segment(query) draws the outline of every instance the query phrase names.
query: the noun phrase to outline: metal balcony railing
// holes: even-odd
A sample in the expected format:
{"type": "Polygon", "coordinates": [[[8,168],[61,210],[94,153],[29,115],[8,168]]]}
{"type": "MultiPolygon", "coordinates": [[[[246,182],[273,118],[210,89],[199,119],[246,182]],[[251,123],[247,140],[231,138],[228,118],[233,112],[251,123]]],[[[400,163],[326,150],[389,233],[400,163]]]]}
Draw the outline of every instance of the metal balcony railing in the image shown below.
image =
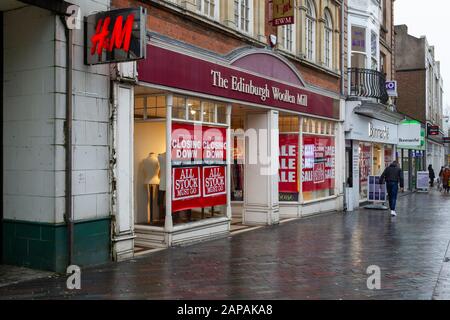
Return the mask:
{"type": "Polygon", "coordinates": [[[373,98],[384,104],[386,104],[388,100],[388,95],[386,90],[385,77],[383,74],[375,70],[368,69],[352,68],[348,69],[350,89],[349,90],[349,98],[373,98]]]}

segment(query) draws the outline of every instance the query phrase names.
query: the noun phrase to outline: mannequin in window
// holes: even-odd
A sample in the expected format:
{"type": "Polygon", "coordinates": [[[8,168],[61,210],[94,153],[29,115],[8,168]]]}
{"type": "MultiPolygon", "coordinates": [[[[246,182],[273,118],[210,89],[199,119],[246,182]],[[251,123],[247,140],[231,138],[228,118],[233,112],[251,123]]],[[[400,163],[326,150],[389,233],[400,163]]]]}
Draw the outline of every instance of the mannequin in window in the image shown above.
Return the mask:
{"type": "Polygon", "coordinates": [[[147,189],[147,219],[148,223],[153,223],[153,203],[154,187],[160,184],[159,174],[160,166],[158,158],[156,154],[152,152],[148,157],[143,160],[143,166],[145,175],[144,178],[144,183],[147,189]]]}
{"type": "Polygon", "coordinates": [[[166,182],[166,153],[163,153],[158,155],[158,159],[160,166],[160,172],[159,170],[160,175],[159,177],[160,181],[159,185],[158,196],[159,216],[160,220],[165,217],[165,204],[166,182]]]}

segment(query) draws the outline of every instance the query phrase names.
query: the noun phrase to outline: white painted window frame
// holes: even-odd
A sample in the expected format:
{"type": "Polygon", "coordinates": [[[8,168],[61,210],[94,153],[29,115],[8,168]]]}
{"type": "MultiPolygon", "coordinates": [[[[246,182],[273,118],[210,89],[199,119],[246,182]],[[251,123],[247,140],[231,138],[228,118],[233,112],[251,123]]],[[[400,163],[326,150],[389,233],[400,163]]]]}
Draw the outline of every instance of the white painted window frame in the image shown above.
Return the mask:
{"type": "Polygon", "coordinates": [[[307,60],[314,62],[316,61],[316,33],[316,25],[317,21],[316,16],[316,9],[314,3],[310,0],[306,0],[306,5],[310,10],[310,14],[307,9],[305,23],[305,47],[306,51],[305,54],[307,60]]]}
{"type": "Polygon", "coordinates": [[[233,14],[235,18],[236,28],[238,30],[243,33],[248,34],[253,34],[254,14],[253,0],[228,0],[230,1],[234,1],[234,10],[233,14]],[[242,2],[244,1],[248,1],[249,14],[248,19],[249,24],[248,29],[249,30],[245,30],[241,24],[242,16],[242,2]],[[237,13],[237,22],[236,19],[236,11],[237,13]],[[238,4],[238,6],[236,9],[236,4],[238,4]]]}
{"type": "Polygon", "coordinates": [[[219,20],[220,8],[221,3],[220,2],[221,0],[197,0],[197,12],[202,15],[214,20],[219,20]],[[211,16],[211,12],[208,11],[206,14],[204,11],[205,5],[207,5],[209,11],[209,2],[214,1],[214,11],[212,15],[211,16]]]}
{"type": "Polygon", "coordinates": [[[324,19],[325,17],[324,32],[324,63],[326,67],[332,69],[333,65],[333,49],[334,51],[333,44],[333,23],[330,12],[327,10],[325,10],[324,19]]]}

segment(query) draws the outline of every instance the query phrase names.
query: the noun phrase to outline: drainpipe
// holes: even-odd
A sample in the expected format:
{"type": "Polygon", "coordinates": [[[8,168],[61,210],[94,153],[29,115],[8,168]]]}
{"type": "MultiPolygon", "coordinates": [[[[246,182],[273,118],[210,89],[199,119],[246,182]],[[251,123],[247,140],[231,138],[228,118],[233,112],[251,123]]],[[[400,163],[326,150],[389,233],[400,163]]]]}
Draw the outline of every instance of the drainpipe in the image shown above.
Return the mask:
{"type": "Polygon", "coordinates": [[[344,47],[345,43],[344,35],[345,27],[345,0],[343,0],[341,4],[341,31],[340,35],[341,45],[341,94],[344,98],[345,96],[345,51],[344,47]]]}
{"type": "MultiPolygon", "coordinates": [[[[72,162],[72,134],[73,128],[72,124],[73,96],[73,87],[72,83],[73,73],[73,30],[66,27],[65,31],[67,43],[66,50],[66,108],[65,139],[65,147],[66,151],[65,164],[66,173],[65,171],[65,221],[67,225],[67,236],[68,258],[68,265],[72,265],[73,261],[74,233],[74,220],[72,206],[73,208],[72,199],[72,171],[73,167],[72,162]]],[[[61,17],[64,25],[66,25],[63,17],[61,17]]]]}

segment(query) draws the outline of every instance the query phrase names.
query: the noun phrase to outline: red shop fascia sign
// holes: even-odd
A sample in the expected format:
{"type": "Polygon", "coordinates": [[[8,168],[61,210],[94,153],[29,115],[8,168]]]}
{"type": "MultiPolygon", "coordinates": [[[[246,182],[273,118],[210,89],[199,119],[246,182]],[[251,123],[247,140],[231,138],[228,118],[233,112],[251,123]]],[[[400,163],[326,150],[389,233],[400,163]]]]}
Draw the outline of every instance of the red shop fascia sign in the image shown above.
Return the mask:
{"type": "Polygon", "coordinates": [[[339,119],[339,100],[315,93],[295,85],[290,85],[263,75],[259,75],[244,69],[200,59],[153,45],[147,44],[147,58],[138,62],[138,75],[139,81],[164,87],[177,89],[224,98],[239,102],[244,102],[293,111],[334,119],[339,119]]]}

